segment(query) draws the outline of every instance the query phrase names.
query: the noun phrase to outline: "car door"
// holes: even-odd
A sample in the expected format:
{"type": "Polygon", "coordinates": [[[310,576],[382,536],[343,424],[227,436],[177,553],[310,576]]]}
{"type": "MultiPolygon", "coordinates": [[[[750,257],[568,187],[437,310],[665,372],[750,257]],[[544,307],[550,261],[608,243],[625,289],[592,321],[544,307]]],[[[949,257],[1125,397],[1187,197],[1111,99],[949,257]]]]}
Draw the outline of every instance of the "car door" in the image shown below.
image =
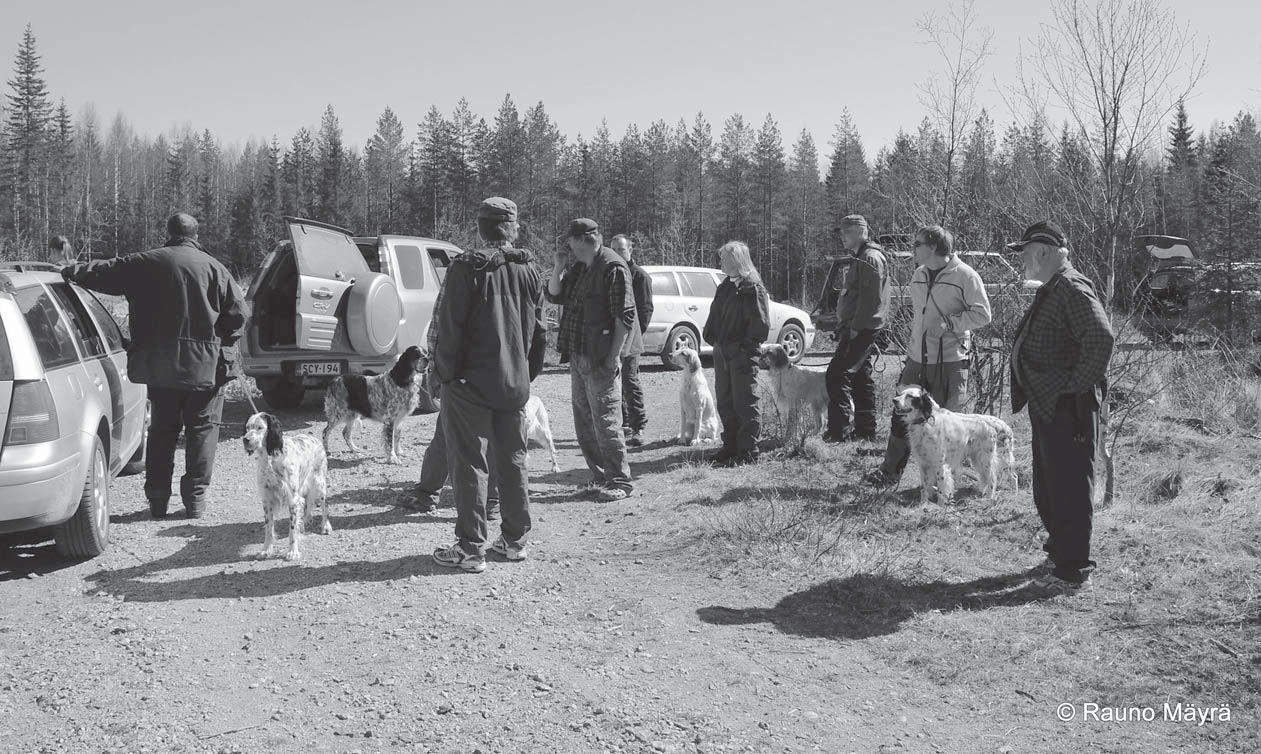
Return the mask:
{"type": "Polygon", "coordinates": [[[348,231],[318,222],[286,217],[298,273],[297,300],[297,348],[330,352],[339,322],[337,314],[349,290],[360,276],[370,273],[370,269],[348,231]]]}
{"type": "Polygon", "coordinates": [[[683,310],[696,326],[698,331],[702,331],[708,318],[715,294],[722,277],[721,272],[698,269],[696,270],[678,270],[677,274],[680,279],[682,292],[681,303],[683,310]]]}
{"type": "MultiPolygon", "coordinates": [[[[122,415],[113,417],[116,428],[114,447],[119,448],[119,454],[124,462],[133,455],[129,451],[144,441],[146,416],[147,386],[130,381],[127,369],[126,342],[116,321],[105,306],[91,293],[79,286],[71,286],[74,293],[95,322],[105,347],[104,367],[118,376],[117,388],[119,392],[122,415]]],[[[111,387],[115,384],[111,378],[111,387]]]]}

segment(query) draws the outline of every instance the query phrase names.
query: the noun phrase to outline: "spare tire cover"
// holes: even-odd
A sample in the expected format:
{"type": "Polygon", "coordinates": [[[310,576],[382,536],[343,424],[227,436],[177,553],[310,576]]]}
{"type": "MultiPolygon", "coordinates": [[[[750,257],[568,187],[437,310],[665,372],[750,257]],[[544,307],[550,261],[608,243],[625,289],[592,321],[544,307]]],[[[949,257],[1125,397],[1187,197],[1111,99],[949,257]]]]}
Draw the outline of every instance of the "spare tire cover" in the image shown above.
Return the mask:
{"type": "Polygon", "coordinates": [[[396,285],[390,276],[379,273],[362,273],[348,292],[347,315],[347,335],[353,350],[361,355],[374,356],[386,353],[395,344],[402,316],[402,308],[396,285]]]}

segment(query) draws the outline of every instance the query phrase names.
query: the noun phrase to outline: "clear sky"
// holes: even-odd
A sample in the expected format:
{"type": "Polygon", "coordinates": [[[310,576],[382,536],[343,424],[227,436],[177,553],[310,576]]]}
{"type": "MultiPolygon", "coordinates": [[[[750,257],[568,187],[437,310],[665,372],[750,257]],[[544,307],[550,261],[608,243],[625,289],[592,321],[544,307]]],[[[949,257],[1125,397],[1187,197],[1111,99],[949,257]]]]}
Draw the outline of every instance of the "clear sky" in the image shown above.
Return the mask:
{"type": "MultiPolygon", "coordinates": [[[[572,0],[356,0],[214,0],[178,4],[165,0],[3,0],[0,4],[0,55],[8,80],[26,23],[32,24],[50,92],[77,116],[90,104],[103,128],[121,113],[141,136],[155,137],[184,125],[209,130],[228,146],[277,136],[285,146],[299,127],[315,128],[327,104],[333,105],[348,144],[363,146],[387,105],[399,116],[410,139],[431,105],[448,115],[462,96],[489,123],[507,94],[522,113],[540,100],[566,137],[591,136],[604,119],[616,140],[631,122],[645,128],[655,120],[691,122],[701,110],[719,136],[724,120],[737,113],[757,128],[769,112],[777,121],[787,149],[807,129],[824,157],[843,109],[848,108],[871,159],[901,128],[912,132],[927,112],[917,89],[942,63],[913,25],[926,9],[945,10],[947,3],[927,0],[776,0],[744,3],[727,0],[632,0],[620,4],[572,0]]],[[[1208,69],[1187,109],[1198,131],[1231,119],[1240,110],[1261,111],[1261,7],[1233,0],[1199,0],[1169,5],[1208,47],[1208,69]]],[[[1018,52],[1051,17],[1044,4],[976,0],[977,23],[996,32],[980,95],[1000,129],[1012,120],[1001,91],[1014,83],[1018,52]]]]}

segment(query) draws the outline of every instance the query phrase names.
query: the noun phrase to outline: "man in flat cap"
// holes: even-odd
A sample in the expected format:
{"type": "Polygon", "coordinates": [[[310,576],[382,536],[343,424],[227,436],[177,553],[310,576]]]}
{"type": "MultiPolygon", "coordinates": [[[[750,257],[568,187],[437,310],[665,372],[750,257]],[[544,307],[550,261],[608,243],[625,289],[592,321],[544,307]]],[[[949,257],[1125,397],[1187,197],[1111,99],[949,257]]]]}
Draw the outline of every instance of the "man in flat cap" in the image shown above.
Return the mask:
{"type": "Polygon", "coordinates": [[[843,246],[851,256],[833,263],[823,295],[822,311],[835,313],[837,348],[826,372],[826,381],[829,397],[828,425],[822,439],[830,443],[852,440],[875,440],[877,423],[876,390],[873,375],[876,353],[874,342],[885,325],[890,297],[890,285],[886,261],[882,247],[870,240],[868,225],[863,215],[849,215],[842,219],[840,227],[843,246]]]}
{"type": "Polygon", "coordinates": [[[484,200],[478,210],[478,231],[488,247],[462,254],[449,267],[436,309],[438,331],[433,353],[434,372],[443,393],[438,425],[446,444],[457,515],[455,544],[434,551],[432,558],[439,565],[476,573],[484,571],[487,548],[513,562],[525,559],[528,534],[531,528],[527,485],[525,405],[530,396],[530,382],[541,371],[546,343],[542,308],[543,282],[530,251],[512,248],[519,233],[516,205],[506,198],[494,197],[484,200]],[[500,535],[488,546],[487,502],[489,477],[493,474],[498,480],[501,510],[500,535]]]}
{"type": "Polygon", "coordinates": [[[1043,282],[1016,332],[1011,361],[1011,394],[1014,413],[1028,405],[1032,432],[1034,502],[1048,535],[1043,548],[1047,556],[1032,587],[1051,593],[1074,593],[1084,584],[1097,564],[1090,558],[1096,454],[1102,442],[1101,430],[1106,422],[1107,371],[1115,340],[1109,318],[1096,293],[1094,283],[1070,264],[1065,234],[1055,222],[1045,221],[1029,226],[1021,240],[1007,246],[1022,253],[1027,278],[1043,282]]]}
{"type": "Polygon", "coordinates": [[[244,295],[227,269],[198,244],[198,222],[187,213],[176,213],[167,220],[167,241],[163,248],[97,261],[72,263],[62,269],[62,276],[92,290],[128,298],[131,344],[128,349],[128,371],[131,381],[148,385],[151,417],[146,446],[144,489],[152,518],[166,517],[174,469],[174,455],[181,430],[185,437],[185,472],[180,481],[180,492],[187,518],[201,518],[207,510],[206,493],[211,482],[224,399],[221,389],[236,373],[237,345],[244,326],[244,295]]]}
{"type": "Polygon", "coordinates": [[[571,402],[579,445],[593,477],[585,487],[596,491],[598,499],[609,501],[624,499],[634,491],[622,426],[621,365],[623,355],[642,353],[643,345],[629,267],[619,254],[604,246],[598,224],[585,217],[572,220],[565,240],[575,262],[569,266],[564,254],[559,254],[547,283],[547,299],[564,307],[558,338],[558,349],[570,358],[571,402]]]}

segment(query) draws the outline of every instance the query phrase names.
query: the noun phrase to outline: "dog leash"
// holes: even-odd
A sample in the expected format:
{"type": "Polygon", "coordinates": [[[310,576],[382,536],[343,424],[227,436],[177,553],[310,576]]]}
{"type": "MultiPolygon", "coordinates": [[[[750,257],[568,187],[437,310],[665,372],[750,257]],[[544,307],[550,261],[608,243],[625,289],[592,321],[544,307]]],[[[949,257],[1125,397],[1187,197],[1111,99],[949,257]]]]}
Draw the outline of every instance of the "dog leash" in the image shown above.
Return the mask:
{"type": "Polygon", "coordinates": [[[259,413],[259,409],[253,400],[250,388],[246,380],[239,357],[236,362],[236,375],[235,379],[239,380],[240,385],[251,407],[253,415],[259,413]]]}

